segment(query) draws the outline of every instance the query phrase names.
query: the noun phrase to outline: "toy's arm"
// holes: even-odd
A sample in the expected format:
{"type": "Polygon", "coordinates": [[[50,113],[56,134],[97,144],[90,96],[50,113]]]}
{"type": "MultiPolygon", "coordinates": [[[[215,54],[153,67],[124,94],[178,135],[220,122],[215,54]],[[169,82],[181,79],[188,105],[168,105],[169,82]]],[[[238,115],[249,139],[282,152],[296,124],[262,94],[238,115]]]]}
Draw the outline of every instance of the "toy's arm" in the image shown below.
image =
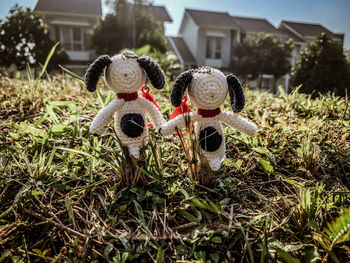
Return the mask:
{"type": "Polygon", "coordinates": [[[90,126],[90,133],[100,135],[104,133],[107,127],[107,126],[113,117],[113,114],[121,107],[124,102],[124,100],[115,98],[106,107],[99,111],[99,112],[95,118],[90,126]]]}
{"type": "Polygon", "coordinates": [[[162,114],[161,113],[152,102],[142,97],[139,97],[138,99],[140,103],[142,108],[149,116],[154,126],[157,130],[165,123],[165,120],[162,114]]]}
{"type": "Polygon", "coordinates": [[[251,136],[255,135],[257,131],[257,127],[252,123],[250,121],[235,114],[230,112],[222,112],[217,116],[218,120],[219,120],[232,127],[251,136]]]}
{"type": "Polygon", "coordinates": [[[176,131],[175,129],[176,127],[180,129],[184,128],[189,121],[194,122],[200,121],[202,120],[202,116],[198,114],[191,112],[187,113],[186,113],[179,115],[173,119],[168,121],[168,122],[161,126],[160,132],[163,136],[167,136],[170,135],[176,131]]]}

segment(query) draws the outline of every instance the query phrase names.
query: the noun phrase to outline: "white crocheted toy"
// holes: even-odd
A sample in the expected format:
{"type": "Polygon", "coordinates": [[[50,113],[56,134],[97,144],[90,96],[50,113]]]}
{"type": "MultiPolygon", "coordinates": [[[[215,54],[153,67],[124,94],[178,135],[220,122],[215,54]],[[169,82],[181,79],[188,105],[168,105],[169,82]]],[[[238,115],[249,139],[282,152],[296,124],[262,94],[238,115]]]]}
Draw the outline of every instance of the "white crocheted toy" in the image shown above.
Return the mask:
{"type": "Polygon", "coordinates": [[[154,87],[158,89],[163,89],[165,82],[163,72],[157,63],[152,59],[146,56],[138,57],[132,52],[128,51],[110,58],[106,55],[101,56],[94,61],[86,72],[85,79],[87,89],[92,92],[96,90],[96,86],[100,76],[104,70],[105,81],[109,88],[116,92],[117,97],[113,100],[97,114],[90,127],[90,133],[100,135],[104,133],[114,114],[114,126],[116,133],[122,144],[128,147],[130,154],[136,158],[140,158],[140,148],[144,145],[148,143],[148,132],[145,114],[147,113],[156,129],[159,129],[161,125],[165,123],[164,118],[153,102],[148,99],[143,97],[139,97],[137,92],[146,82],[146,75],[154,87]]]}
{"type": "Polygon", "coordinates": [[[226,77],[222,72],[216,69],[207,67],[202,67],[195,70],[189,70],[184,72],[179,75],[174,83],[171,94],[171,101],[174,107],[178,107],[181,105],[183,96],[188,86],[188,93],[191,103],[198,108],[198,114],[193,112],[181,114],[162,125],[160,131],[162,135],[166,136],[171,134],[175,131],[175,127],[184,128],[186,124],[186,117],[190,119],[195,125],[195,133],[199,135],[199,143],[203,154],[208,160],[211,170],[218,171],[225,156],[225,138],[220,121],[249,135],[253,135],[257,132],[257,127],[246,119],[241,117],[236,114],[244,108],[245,100],[242,85],[232,73],[226,77]],[[221,112],[219,107],[225,100],[228,92],[230,96],[232,109],[236,113],[226,112],[221,112]]]}

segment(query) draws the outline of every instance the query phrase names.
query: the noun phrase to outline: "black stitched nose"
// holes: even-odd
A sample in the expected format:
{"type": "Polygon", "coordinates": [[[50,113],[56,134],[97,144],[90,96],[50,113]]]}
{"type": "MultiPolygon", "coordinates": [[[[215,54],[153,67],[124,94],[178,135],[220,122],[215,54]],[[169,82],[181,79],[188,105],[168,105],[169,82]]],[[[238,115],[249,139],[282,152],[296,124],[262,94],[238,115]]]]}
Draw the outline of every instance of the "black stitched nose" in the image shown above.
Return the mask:
{"type": "Polygon", "coordinates": [[[141,114],[131,113],[129,114],[125,114],[121,119],[120,126],[123,133],[129,137],[134,138],[139,137],[143,132],[145,125],[144,120],[141,114]]]}

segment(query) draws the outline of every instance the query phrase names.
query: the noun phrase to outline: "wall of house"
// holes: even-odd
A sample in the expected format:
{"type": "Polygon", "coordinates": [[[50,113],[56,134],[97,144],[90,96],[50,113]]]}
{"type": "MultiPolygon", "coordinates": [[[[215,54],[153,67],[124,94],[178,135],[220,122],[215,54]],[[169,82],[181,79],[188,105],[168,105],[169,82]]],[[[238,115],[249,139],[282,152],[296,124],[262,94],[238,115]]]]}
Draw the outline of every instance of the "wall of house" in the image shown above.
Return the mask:
{"type": "Polygon", "coordinates": [[[195,53],[196,61],[197,59],[198,66],[210,66],[206,64],[206,30],[202,28],[199,28],[198,33],[198,44],[197,53],[195,53]]]}
{"type": "Polygon", "coordinates": [[[90,31],[94,28],[98,21],[98,17],[90,17],[78,15],[72,14],[74,15],[54,14],[44,14],[44,22],[48,25],[51,39],[54,41],[59,41],[56,36],[57,32],[56,33],[56,28],[80,28],[82,31],[82,39],[83,43],[82,46],[82,50],[66,50],[66,52],[72,62],[77,61],[91,61],[95,57],[95,53],[91,50],[89,50],[87,46],[88,42],[87,36],[90,31]]]}
{"type": "Polygon", "coordinates": [[[232,39],[230,30],[223,30],[223,32],[225,35],[225,36],[222,41],[222,67],[224,68],[228,68],[230,64],[231,54],[232,39]]]}
{"type": "Polygon", "coordinates": [[[228,68],[230,64],[231,55],[232,39],[230,30],[224,30],[212,28],[199,28],[198,35],[198,46],[196,56],[197,61],[199,66],[210,66],[218,68],[228,68]],[[221,38],[221,59],[210,59],[206,58],[206,50],[207,40],[206,42],[207,37],[217,37],[221,38]]]}
{"type": "Polygon", "coordinates": [[[185,13],[183,25],[184,25],[182,31],[181,35],[191,52],[194,57],[196,57],[197,51],[197,47],[200,40],[199,41],[198,34],[198,27],[195,23],[193,19],[186,13],[185,13]]]}

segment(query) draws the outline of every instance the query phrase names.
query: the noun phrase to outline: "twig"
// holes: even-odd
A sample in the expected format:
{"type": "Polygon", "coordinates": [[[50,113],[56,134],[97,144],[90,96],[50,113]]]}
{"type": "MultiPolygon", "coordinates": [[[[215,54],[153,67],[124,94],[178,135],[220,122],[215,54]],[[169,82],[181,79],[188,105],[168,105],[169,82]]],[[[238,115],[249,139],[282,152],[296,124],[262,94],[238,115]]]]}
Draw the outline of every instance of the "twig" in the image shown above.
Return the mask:
{"type": "Polygon", "coordinates": [[[0,200],[6,192],[10,184],[9,183],[7,184],[6,185],[0,195],[0,200]]]}
{"type": "MultiPolygon", "coordinates": [[[[65,230],[70,233],[79,237],[82,238],[86,239],[87,237],[86,235],[72,229],[59,223],[52,220],[52,218],[50,219],[43,216],[27,209],[24,209],[24,212],[37,218],[41,220],[46,221],[49,223],[51,223],[57,227],[61,228],[61,229],[65,230]]],[[[103,245],[104,243],[94,239],[92,239],[92,241],[99,245],[103,245]]]]}
{"type": "MultiPolygon", "coordinates": [[[[28,251],[27,250],[28,255],[33,256],[39,257],[45,260],[46,261],[48,261],[53,262],[55,259],[48,256],[45,256],[38,254],[28,251]]],[[[20,248],[18,248],[18,252],[22,253],[26,253],[26,251],[20,248]]]]}
{"type": "Polygon", "coordinates": [[[348,102],[348,98],[347,89],[345,89],[345,100],[346,104],[344,112],[342,118],[343,123],[344,121],[344,119],[346,115],[346,111],[347,113],[349,103],[348,102]]]}

